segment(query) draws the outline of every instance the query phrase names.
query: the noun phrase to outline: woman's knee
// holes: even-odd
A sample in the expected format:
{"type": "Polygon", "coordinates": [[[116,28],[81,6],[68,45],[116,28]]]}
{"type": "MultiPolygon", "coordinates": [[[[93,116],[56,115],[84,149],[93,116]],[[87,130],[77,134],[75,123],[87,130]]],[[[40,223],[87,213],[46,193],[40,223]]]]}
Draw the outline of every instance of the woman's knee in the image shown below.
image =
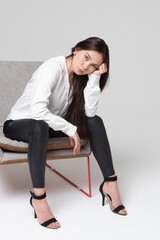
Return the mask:
{"type": "Polygon", "coordinates": [[[38,120],[32,119],[32,125],[31,123],[32,129],[32,131],[37,134],[39,135],[42,134],[48,134],[49,128],[48,124],[44,121],[42,120],[38,120]]]}
{"type": "Polygon", "coordinates": [[[93,116],[95,117],[86,117],[87,125],[96,127],[97,126],[101,124],[103,124],[103,122],[102,118],[97,115],[93,116]]]}

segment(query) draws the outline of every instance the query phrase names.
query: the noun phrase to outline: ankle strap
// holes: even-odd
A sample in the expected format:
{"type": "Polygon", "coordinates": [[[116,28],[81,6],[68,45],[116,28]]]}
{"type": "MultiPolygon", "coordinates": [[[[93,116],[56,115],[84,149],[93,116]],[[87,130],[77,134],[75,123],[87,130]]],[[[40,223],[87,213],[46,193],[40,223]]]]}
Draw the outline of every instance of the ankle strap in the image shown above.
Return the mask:
{"type": "Polygon", "coordinates": [[[40,200],[45,198],[46,196],[46,192],[42,195],[41,196],[37,196],[34,194],[35,193],[30,191],[31,196],[35,199],[39,199],[40,200]]]}
{"type": "Polygon", "coordinates": [[[113,176],[115,177],[108,177],[104,178],[104,181],[116,181],[117,180],[117,176],[113,176]]]}

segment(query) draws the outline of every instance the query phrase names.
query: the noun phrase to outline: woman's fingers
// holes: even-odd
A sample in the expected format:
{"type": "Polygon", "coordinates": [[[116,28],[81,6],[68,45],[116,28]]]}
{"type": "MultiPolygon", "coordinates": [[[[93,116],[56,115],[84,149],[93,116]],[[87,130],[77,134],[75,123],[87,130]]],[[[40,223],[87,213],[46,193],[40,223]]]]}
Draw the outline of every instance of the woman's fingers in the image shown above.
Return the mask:
{"type": "Polygon", "coordinates": [[[107,65],[108,64],[104,63],[100,65],[98,70],[95,70],[93,73],[97,75],[103,74],[103,73],[107,72],[107,65]]]}
{"type": "Polygon", "coordinates": [[[74,155],[78,153],[80,153],[80,145],[79,141],[76,141],[75,144],[75,148],[74,146],[73,153],[74,155]]]}
{"type": "Polygon", "coordinates": [[[80,153],[80,139],[78,133],[77,132],[73,135],[72,139],[73,138],[75,145],[73,151],[74,156],[75,154],[80,153]]]}
{"type": "Polygon", "coordinates": [[[70,142],[71,146],[74,146],[74,141],[72,137],[70,137],[70,142]]]}

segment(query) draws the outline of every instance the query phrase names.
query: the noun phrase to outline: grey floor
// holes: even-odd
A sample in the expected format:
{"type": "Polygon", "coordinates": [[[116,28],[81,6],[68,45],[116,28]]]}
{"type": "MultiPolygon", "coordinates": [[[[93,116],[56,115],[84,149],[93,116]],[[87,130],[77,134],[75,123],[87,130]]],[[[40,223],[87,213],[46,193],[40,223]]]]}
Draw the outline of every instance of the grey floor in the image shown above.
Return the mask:
{"type": "MultiPolygon", "coordinates": [[[[27,163],[1,166],[0,167],[0,233],[1,239],[33,239],[35,238],[40,240],[45,239],[74,239],[78,240],[83,239],[128,239],[159,239],[160,235],[159,230],[160,202],[159,185],[160,181],[159,138],[156,128],[151,129],[148,122],[139,123],[134,129],[134,124],[128,128],[123,136],[123,141],[120,141],[121,137],[121,129],[116,129],[117,139],[113,133],[110,139],[112,147],[112,152],[122,201],[128,212],[128,216],[120,216],[111,212],[108,204],[103,207],[101,205],[101,197],[98,189],[101,182],[102,178],[99,168],[92,154],[91,159],[92,197],[89,198],[48,169],[46,169],[46,190],[50,207],[62,226],[60,229],[56,230],[45,229],[39,225],[37,220],[33,218],[33,210],[29,203],[29,190],[31,190],[31,182],[27,163]]],[[[87,178],[86,159],[75,159],[77,160],[67,159],[69,160],[49,161],[55,168],[69,177],[82,187],[87,190],[87,178]]]]}

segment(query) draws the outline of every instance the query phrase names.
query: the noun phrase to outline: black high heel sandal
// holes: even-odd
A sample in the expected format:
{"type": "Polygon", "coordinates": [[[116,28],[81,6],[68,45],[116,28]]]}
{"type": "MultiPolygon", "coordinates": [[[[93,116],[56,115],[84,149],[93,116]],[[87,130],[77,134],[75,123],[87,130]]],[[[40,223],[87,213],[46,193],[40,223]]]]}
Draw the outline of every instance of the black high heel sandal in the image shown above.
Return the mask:
{"type": "Polygon", "coordinates": [[[110,195],[109,194],[105,194],[102,189],[103,189],[103,184],[107,181],[117,181],[117,176],[114,177],[109,177],[105,178],[101,185],[100,184],[100,188],[99,189],[102,195],[102,206],[106,205],[105,204],[105,197],[108,199],[110,206],[111,211],[115,213],[121,215],[125,215],[123,216],[127,215],[127,212],[123,214],[118,212],[121,210],[126,208],[122,205],[117,206],[119,207],[114,208],[112,204],[112,200],[110,195]]]}
{"type": "MultiPolygon", "coordinates": [[[[45,198],[46,197],[46,193],[44,193],[44,194],[40,196],[37,196],[34,194],[35,193],[30,191],[31,196],[30,201],[30,203],[34,210],[34,217],[37,218],[37,215],[34,208],[32,204],[32,198],[40,200],[45,198]]],[[[53,223],[57,222],[56,218],[52,218],[46,221],[41,224],[40,225],[44,227],[46,227],[52,229],[57,229],[60,227],[55,227],[53,228],[47,227],[49,224],[55,222],[53,223]]]]}

